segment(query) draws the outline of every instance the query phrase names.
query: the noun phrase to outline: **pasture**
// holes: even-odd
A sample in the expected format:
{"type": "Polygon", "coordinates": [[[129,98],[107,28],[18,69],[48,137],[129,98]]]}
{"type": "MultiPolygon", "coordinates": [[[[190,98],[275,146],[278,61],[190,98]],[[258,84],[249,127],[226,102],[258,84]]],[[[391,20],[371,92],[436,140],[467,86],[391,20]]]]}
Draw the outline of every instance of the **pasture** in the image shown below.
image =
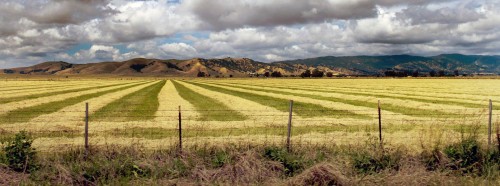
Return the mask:
{"type": "Polygon", "coordinates": [[[360,144],[371,138],[379,138],[377,103],[381,102],[381,117],[384,142],[389,145],[403,145],[418,152],[425,146],[456,141],[463,135],[476,134],[482,142],[487,142],[489,99],[493,100],[493,130],[498,125],[500,114],[500,80],[496,79],[169,79],[137,78],[125,80],[109,78],[104,79],[89,78],[76,80],[8,79],[0,81],[0,132],[4,139],[24,129],[35,137],[34,146],[41,151],[50,151],[63,148],[84,146],[85,103],[89,103],[89,142],[90,146],[140,144],[146,148],[155,149],[173,146],[178,143],[179,106],[182,116],[183,144],[187,146],[207,144],[217,145],[232,144],[285,144],[289,114],[289,100],[294,100],[292,122],[292,133],[291,142],[293,146],[323,144],[360,144]]]}

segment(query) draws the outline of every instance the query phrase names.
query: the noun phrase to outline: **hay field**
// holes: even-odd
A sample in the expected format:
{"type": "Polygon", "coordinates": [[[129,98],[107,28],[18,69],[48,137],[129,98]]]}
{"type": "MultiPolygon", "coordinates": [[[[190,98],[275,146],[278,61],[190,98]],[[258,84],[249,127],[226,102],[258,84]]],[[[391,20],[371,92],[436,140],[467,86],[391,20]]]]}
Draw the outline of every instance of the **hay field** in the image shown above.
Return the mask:
{"type": "Polygon", "coordinates": [[[459,139],[462,134],[478,134],[486,143],[489,99],[493,99],[493,122],[495,127],[500,120],[500,104],[495,104],[500,98],[500,80],[496,79],[167,79],[141,78],[127,79],[108,78],[104,79],[90,78],[74,80],[45,80],[0,81],[0,132],[5,138],[21,130],[27,130],[37,137],[33,145],[42,150],[46,150],[83,145],[85,103],[89,103],[89,129],[91,145],[116,144],[123,145],[139,143],[150,149],[177,144],[178,110],[181,105],[184,145],[194,145],[206,143],[217,144],[282,144],[285,140],[288,120],[289,100],[294,100],[292,126],[292,144],[297,145],[334,144],[353,144],[362,143],[372,137],[378,137],[378,123],[377,102],[381,101],[384,142],[391,145],[405,145],[418,151],[424,145],[432,145],[439,141],[448,143],[459,139]]]}

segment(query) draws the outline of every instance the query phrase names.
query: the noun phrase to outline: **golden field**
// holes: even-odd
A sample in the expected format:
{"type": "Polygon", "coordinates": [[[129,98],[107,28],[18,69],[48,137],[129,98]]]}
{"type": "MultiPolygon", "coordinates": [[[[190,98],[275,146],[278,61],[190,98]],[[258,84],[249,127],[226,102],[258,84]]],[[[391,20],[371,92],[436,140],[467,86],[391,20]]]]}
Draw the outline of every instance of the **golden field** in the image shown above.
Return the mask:
{"type": "Polygon", "coordinates": [[[101,78],[90,77],[86,78],[34,79],[1,79],[0,84],[0,131],[8,137],[20,130],[27,130],[37,137],[33,145],[42,150],[48,150],[71,146],[83,146],[85,103],[89,103],[89,137],[91,145],[115,144],[122,145],[139,143],[151,149],[177,144],[178,110],[181,105],[184,145],[190,145],[203,143],[220,144],[234,143],[239,144],[281,144],[285,140],[288,118],[289,100],[294,100],[292,126],[292,143],[299,145],[328,144],[351,144],[362,143],[371,137],[378,137],[378,118],[377,105],[380,100],[384,141],[391,145],[403,145],[418,150],[424,145],[434,144],[438,141],[449,142],[458,140],[462,134],[476,133],[485,143],[487,138],[488,110],[489,99],[493,100],[493,130],[498,126],[500,105],[496,103],[500,98],[500,80],[496,79],[227,79],[197,79],[121,78],[111,77],[101,78]]]}

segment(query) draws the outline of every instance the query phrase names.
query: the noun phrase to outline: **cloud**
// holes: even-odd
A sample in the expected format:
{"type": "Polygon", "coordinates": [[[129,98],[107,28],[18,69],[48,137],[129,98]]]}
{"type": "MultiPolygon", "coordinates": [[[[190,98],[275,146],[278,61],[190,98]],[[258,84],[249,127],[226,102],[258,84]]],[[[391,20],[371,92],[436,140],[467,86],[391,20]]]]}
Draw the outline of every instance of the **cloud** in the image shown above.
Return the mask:
{"type": "Polygon", "coordinates": [[[169,44],[164,44],[159,47],[169,56],[185,57],[197,56],[197,50],[193,47],[185,43],[167,43],[169,44]]]}
{"type": "Polygon", "coordinates": [[[371,17],[376,15],[375,4],[372,0],[357,0],[353,1],[337,0],[295,1],[297,0],[240,0],[236,1],[220,0],[184,0],[183,7],[194,13],[198,18],[204,22],[207,27],[219,30],[223,30],[229,28],[237,28],[247,26],[267,26],[288,25],[328,21],[334,19],[355,19],[367,17],[371,17]]]}
{"type": "Polygon", "coordinates": [[[0,9],[0,58],[3,62],[1,67],[24,66],[49,60],[63,60],[80,63],[87,62],[124,60],[137,57],[156,58],[177,58],[184,59],[194,57],[246,57],[266,62],[271,61],[332,55],[376,55],[399,54],[433,55],[443,53],[488,54],[500,54],[500,2],[491,0],[357,0],[350,1],[340,0],[313,0],[307,1],[285,0],[184,0],[180,1],[160,0],[38,0],[28,1],[4,0],[0,9]],[[91,48],[74,52],[67,51],[82,43],[91,43],[91,48]],[[126,50],[119,51],[118,46],[126,46],[126,50]]]}

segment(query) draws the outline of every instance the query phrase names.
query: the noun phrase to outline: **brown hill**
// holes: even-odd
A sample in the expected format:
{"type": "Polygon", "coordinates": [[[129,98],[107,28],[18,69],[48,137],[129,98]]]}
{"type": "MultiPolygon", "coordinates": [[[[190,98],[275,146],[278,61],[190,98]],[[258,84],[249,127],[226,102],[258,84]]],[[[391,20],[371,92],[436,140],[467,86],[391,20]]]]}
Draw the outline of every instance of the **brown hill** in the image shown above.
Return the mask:
{"type": "Polygon", "coordinates": [[[136,58],[130,60],[119,62],[106,62],[83,64],[73,64],[61,61],[57,62],[45,62],[34,66],[8,69],[1,70],[5,74],[29,74],[48,75],[52,74],[59,75],[104,75],[102,74],[115,75],[138,76],[144,75],[147,76],[176,76],[195,77],[199,75],[203,75],[213,77],[244,77],[253,76],[267,72],[279,71],[284,75],[297,75],[305,71],[308,67],[304,65],[300,65],[280,63],[267,63],[257,62],[247,58],[201,59],[203,58],[196,58],[188,60],[166,60],[154,59],[136,58]]]}

